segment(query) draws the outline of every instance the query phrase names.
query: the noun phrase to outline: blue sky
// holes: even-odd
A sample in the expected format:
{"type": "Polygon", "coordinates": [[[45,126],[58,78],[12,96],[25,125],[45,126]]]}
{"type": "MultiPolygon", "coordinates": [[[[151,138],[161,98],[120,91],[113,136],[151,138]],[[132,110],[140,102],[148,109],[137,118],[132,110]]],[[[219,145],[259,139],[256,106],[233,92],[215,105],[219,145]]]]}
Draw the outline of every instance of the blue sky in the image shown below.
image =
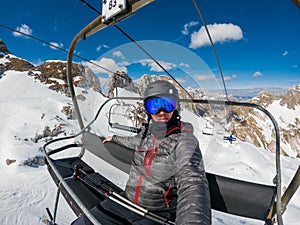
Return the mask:
{"type": "MultiPolygon", "coordinates": [[[[228,89],[229,88],[274,87],[290,87],[300,83],[300,10],[289,0],[279,0],[273,1],[263,0],[245,1],[231,0],[227,1],[215,0],[198,1],[198,2],[214,41],[228,89]]],[[[157,40],[174,43],[187,49],[200,57],[215,75],[219,77],[218,67],[212,49],[207,41],[207,37],[203,29],[203,25],[192,0],[181,1],[157,0],[139,11],[134,15],[117,24],[137,41],[148,40],[157,40]]],[[[99,15],[87,7],[80,0],[51,0],[39,1],[29,0],[25,1],[5,0],[1,2],[0,24],[20,30],[63,48],[68,49],[74,36],[86,25],[99,15]]],[[[58,50],[53,49],[37,41],[17,35],[6,29],[0,27],[0,37],[7,45],[12,54],[28,60],[33,63],[38,64],[44,61],[53,59],[66,60],[67,54],[58,50]]],[[[115,27],[110,27],[79,43],[76,49],[76,54],[91,60],[98,60],[101,55],[129,42],[115,27]]],[[[90,0],[86,1],[101,11],[101,1],[90,0]]],[[[141,67],[130,66],[136,70],[141,67]]]]}

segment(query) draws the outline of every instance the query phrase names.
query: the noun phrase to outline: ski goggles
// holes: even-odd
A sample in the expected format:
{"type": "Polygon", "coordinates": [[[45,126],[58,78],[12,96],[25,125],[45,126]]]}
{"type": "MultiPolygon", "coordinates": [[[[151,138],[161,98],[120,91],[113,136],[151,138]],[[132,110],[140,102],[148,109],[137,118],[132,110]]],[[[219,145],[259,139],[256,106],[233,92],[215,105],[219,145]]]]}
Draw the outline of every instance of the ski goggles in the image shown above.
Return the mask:
{"type": "Polygon", "coordinates": [[[177,102],[176,98],[172,97],[155,97],[145,101],[145,108],[148,113],[152,115],[158,114],[157,113],[161,110],[163,110],[169,113],[176,109],[177,103],[177,102]]]}

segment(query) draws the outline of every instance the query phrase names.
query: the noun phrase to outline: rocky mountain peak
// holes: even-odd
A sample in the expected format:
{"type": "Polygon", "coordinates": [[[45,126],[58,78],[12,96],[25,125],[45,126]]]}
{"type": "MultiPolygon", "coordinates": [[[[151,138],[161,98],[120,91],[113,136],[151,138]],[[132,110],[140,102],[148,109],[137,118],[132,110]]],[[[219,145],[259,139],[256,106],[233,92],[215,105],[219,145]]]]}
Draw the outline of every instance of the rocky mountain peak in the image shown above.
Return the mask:
{"type": "Polygon", "coordinates": [[[109,74],[108,85],[109,90],[108,93],[108,97],[114,97],[114,92],[115,88],[120,87],[118,88],[123,88],[129,91],[135,92],[137,91],[135,86],[133,82],[131,77],[129,77],[127,73],[118,71],[115,73],[111,73],[109,74]]]}
{"type": "MultiPolygon", "coordinates": [[[[269,111],[276,119],[280,130],[281,148],[282,154],[300,158],[300,153],[299,149],[300,145],[300,116],[298,112],[300,108],[300,85],[296,85],[289,90],[286,95],[280,94],[273,94],[266,92],[261,92],[255,97],[248,102],[250,102],[261,106],[269,111]]],[[[253,144],[258,147],[262,147],[273,152],[275,151],[275,133],[273,125],[271,124],[270,119],[259,111],[249,108],[232,107],[232,110],[241,118],[245,118],[239,121],[235,120],[231,122],[231,128],[234,122],[235,132],[239,139],[253,144]],[[269,134],[266,137],[265,134],[269,134]]]]}
{"type": "MultiPolygon", "coordinates": [[[[67,63],[62,61],[54,60],[45,62],[39,66],[35,66],[26,60],[22,59],[10,54],[6,54],[4,62],[0,64],[0,78],[8,70],[23,71],[28,71],[28,75],[34,77],[39,80],[43,83],[47,84],[49,89],[62,92],[63,93],[70,97],[67,79],[67,63]]],[[[100,81],[94,73],[89,69],[80,64],[72,63],[72,76],[74,85],[78,87],[91,88],[96,91],[101,92],[100,81]]]]}
{"type": "Polygon", "coordinates": [[[292,109],[295,110],[295,106],[300,105],[300,85],[296,85],[288,91],[286,96],[283,96],[280,102],[280,105],[285,106],[285,104],[288,109],[292,109]]]}
{"type": "Polygon", "coordinates": [[[7,54],[9,54],[10,53],[6,45],[3,40],[0,39],[0,53],[7,54]]]}
{"type": "MultiPolygon", "coordinates": [[[[27,74],[33,76],[38,79],[43,83],[48,84],[50,89],[64,93],[68,96],[70,96],[68,85],[67,76],[67,63],[60,61],[46,61],[46,62],[36,67],[27,74]]],[[[100,81],[93,72],[89,69],[79,64],[73,63],[72,66],[72,74],[73,84],[78,87],[92,88],[94,90],[100,92],[100,81]]]]}
{"type": "Polygon", "coordinates": [[[0,63],[0,77],[2,77],[5,71],[10,70],[23,71],[27,71],[35,67],[34,66],[34,65],[27,61],[16,57],[10,54],[10,53],[7,47],[4,42],[0,39],[0,58],[5,59],[1,61],[4,63],[0,63]]]}

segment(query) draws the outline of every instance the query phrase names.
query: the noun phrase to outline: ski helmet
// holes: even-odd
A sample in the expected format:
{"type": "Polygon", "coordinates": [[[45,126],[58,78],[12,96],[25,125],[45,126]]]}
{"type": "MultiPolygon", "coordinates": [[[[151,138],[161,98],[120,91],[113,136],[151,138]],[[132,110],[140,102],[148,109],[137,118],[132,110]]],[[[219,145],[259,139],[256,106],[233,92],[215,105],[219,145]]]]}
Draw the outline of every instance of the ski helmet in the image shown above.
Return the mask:
{"type": "Polygon", "coordinates": [[[157,80],[154,82],[150,83],[147,87],[144,92],[144,103],[145,101],[145,100],[152,97],[171,96],[176,98],[177,101],[179,98],[178,90],[177,90],[175,86],[168,81],[164,80],[157,80]]]}

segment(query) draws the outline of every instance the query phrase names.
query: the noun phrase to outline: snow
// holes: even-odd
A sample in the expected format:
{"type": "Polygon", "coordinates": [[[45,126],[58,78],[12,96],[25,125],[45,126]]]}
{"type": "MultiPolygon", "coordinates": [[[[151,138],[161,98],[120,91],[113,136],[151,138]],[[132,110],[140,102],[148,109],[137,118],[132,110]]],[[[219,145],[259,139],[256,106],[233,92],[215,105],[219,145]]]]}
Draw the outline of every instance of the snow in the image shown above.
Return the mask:
{"type": "Polygon", "coordinates": [[[280,128],[290,129],[286,126],[289,124],[296,124],[296,118],[299,118],[300,105],[295,105],[295,109],[289,109],[285,107],[280,107],[280,100],[276,100],[278,101],[273,101],[273,103],[272,104],[268,106],[267,110],[268,110],[273,113],[272,114],[276,120],[280,128]]]}
{"type": "Polygon", "coordinates": [[[10,62],[10,60],[5,57],[1,57],[0,60],[0,64],[4,64],[8,62],[10,62]]]}
{"type": "MultiPolygon", "coordinates": [[[[45,142],[32,143],[31,139],[37,134],[41,134],[46,126],[53,128],[59,123],[64,124],[64,128],[68,134],[80,131],[76,120],[67,120],[65,116],[61,111],[62,107],[72,104],[71,99],[60,93],[48,89],[46,85],[32,77],[28,76],[26,72],[6,71],[4,75],[0,80],[0,122],[1,126],[0,133],[0,167],[1,171],[0,188],[0,224],[4,225],[21,224],[30,224],[34,225],[43,224],[42,220],[47,218],[46,207],[53,211],[57,188],[48,173],[45,165],[36,168],[19,165],[26,159],[43,154],[38,150],[45,142]],[[6,159],[15,159],[16,163],[6,165],[6,159]]],[[[190,111],[183,110],[182,114],[183,120],[192,122],[195,129],[194,133],[199,137],[201,149],[203,154],[207,171],[245,180],[267,184],[271,184],[276,173],[275,164],[275,155],[269,152],[238,140],[232,144],[223,141],[221,136],[202,135],[202,128],[206,126],[206,120],[197,119],[190,111]]],[[[84,159],[99,166],[98,171],[114,180],[119,187],[124,187],[127,176],[104,162],[100,162],[90,154],[86,154],[84,159]]],[[[89,123],[97,111],[96,110],[106,98],[89,90],[89,98],[84,102],[78,102],[83,109],[84,121],[89,123]]],[[[237,217],[213,211],[213,225],[230,225],[234,224],[255,225],[263,224],[263,222],[250,219],[237,217]]],[[[300,220],[300,190],[298,190],[291,200],[283,217],[285,224],[292,225],[298,225],[300,220]]],[[[286,188],[300,164],[300,160],[296,158],[282,157],[282,186],[286,188]]],[[[59,211],[57,215],[57,221],[59,225],[66,225],[75,219],[75,215],[61,196],[59,204],[59,211]]],[[[281,117],[285,122],[286,111],[276,113],[276,119],[281,117]]],[[[82,93],[83,89],[78,88],[75,93],[82,93]]],[[[269,110],[276,111],[276,104],[269,110]]],[[[219,128],[215,128],[214,132],[218,132],[219,128]]]]}
{"type": "Polygon", "coordinates": [[[65,84],[65,81],[61,79],[54,78],[50,78],[48,79],[56,82],[57,82],[57,83],[62,85],[65,84]]]}
{"type": "MultiPolygon", "coordinates": [[[[0,219],[0,223],[4,225],[20,224],[43,224],[42,220],[47,218],[46,207],[53,209],[56,192],[56,185],[51,181],[45,166],[36,169],[32,168],[23,168],[25,167],[13,168],[17,166],[12,166],[5,168],[5,176],[1,176],[1,180],[0,182],[1,186],[0,193],[1,198],[0,213],[1,211],[0,219]]],[[[75,218],[73,213],[68,208],[65,202],[61,201],[60,204],[66,214],[57,216],[61,224],[67,224],[75,218]]]]}
{"type": "Polygon", "coordinates": [[[67,63],[67,61],[59,60],[47,60],[45,61],[50,63],[55,62],[53,63],[57,62],[62,63],[67,63]]]}

